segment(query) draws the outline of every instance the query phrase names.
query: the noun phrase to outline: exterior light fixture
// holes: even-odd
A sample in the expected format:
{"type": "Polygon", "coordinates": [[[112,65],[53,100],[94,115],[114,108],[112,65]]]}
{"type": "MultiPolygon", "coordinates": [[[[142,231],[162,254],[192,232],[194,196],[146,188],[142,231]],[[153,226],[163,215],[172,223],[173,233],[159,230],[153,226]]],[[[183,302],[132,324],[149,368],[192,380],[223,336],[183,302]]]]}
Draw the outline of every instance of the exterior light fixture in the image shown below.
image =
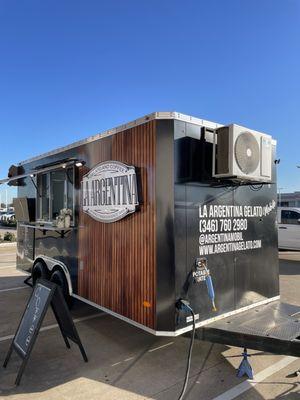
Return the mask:
{"type": "Polygon", "coordinates": [[[75,164],[76,167],[80,167],[84,165],[86,163],[82,161],[77,161],[75,164]]]}

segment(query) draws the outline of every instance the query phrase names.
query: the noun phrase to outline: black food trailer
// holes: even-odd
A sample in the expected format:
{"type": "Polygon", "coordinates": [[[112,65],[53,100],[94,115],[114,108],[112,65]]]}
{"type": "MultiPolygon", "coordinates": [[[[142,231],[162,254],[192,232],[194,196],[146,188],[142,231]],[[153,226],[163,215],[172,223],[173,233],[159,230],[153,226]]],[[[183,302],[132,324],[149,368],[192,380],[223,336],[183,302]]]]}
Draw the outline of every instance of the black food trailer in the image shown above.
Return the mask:
{"type": "Polygon", "coordinates": [[[176,336],[192,330],[194,322],[201,339],[295,356],[300,356],[300,307],[280,303],[276,214],[276,141],[269,135],[233,124],[226,126],[174,112],[156,112],[116,128],[22,162],[10,168],[8,178],[1,181],[18,186],[18,197],[14,202],[18,222],[17,247],[17,268],[31,274],[34,281],[40,277],[53,280],[61,286],[66,297],[72,296],[107,312],[155,335],[176,336]]]}

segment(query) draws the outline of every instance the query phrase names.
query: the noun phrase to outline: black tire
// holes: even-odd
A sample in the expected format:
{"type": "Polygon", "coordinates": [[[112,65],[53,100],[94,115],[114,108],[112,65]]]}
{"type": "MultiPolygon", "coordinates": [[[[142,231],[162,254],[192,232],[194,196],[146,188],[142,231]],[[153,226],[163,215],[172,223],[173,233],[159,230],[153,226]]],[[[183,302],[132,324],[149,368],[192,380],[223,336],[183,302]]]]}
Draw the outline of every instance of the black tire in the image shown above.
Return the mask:
{"type": "Polygon", "coordinates": [[[69,290],[67,281],[64,273],[60,270],[55,270],[51,275],[51,276],[50,280],[58,285],[61,289],[64,297],[69,308],[71,308],[73,303],[73,299],[69,294],[69,290]]]}
{"type": "Polygon", "coordinates": [[[32,275],[32,281],[34,287],[38,278],[40,278],[48,280],[50,275],[48,270],[46,266],[41,262],[37,262],[34,266],[33,268],[32,275]]]}

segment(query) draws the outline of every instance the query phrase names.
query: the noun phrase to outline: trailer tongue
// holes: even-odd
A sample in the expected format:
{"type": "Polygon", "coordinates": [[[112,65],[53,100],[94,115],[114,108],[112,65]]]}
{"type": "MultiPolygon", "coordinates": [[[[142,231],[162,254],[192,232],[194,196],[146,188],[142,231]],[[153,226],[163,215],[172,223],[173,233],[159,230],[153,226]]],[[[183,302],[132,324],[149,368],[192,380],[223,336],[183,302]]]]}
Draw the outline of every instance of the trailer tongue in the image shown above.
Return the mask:
{"type": "Polygon", "coordinates": [[[300,357],[300,307],[280,302],[281,301],[275,301],[268,304],[259,306],[254,308],[209,324],[198,330],[198,337],[204,340],[212,342],[264,351],[276,354],[300,357]]]}

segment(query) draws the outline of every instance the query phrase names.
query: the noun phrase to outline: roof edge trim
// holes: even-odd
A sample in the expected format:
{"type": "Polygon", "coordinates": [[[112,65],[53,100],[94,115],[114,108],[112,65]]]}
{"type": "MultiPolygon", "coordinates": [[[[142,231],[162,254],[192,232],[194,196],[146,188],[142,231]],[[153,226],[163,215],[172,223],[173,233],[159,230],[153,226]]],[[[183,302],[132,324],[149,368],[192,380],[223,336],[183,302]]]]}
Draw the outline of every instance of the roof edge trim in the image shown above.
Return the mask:
{"type": "Polygon", "coordinates": [[[171,119],[183,121],[210,128],[215,129],[223,125],[216,123],[184,114],[176,112],[153,112],[142,117],[116,127],[94,135],[90,136],[86,138],[44,153],[22,161],[17,164],[19,166],[47,157],[60,153],[79,146],[85,144],[92,142],[104,137],[110,136],[125,130],[145,123],[152,120],[159,119],[171,119]]]}

